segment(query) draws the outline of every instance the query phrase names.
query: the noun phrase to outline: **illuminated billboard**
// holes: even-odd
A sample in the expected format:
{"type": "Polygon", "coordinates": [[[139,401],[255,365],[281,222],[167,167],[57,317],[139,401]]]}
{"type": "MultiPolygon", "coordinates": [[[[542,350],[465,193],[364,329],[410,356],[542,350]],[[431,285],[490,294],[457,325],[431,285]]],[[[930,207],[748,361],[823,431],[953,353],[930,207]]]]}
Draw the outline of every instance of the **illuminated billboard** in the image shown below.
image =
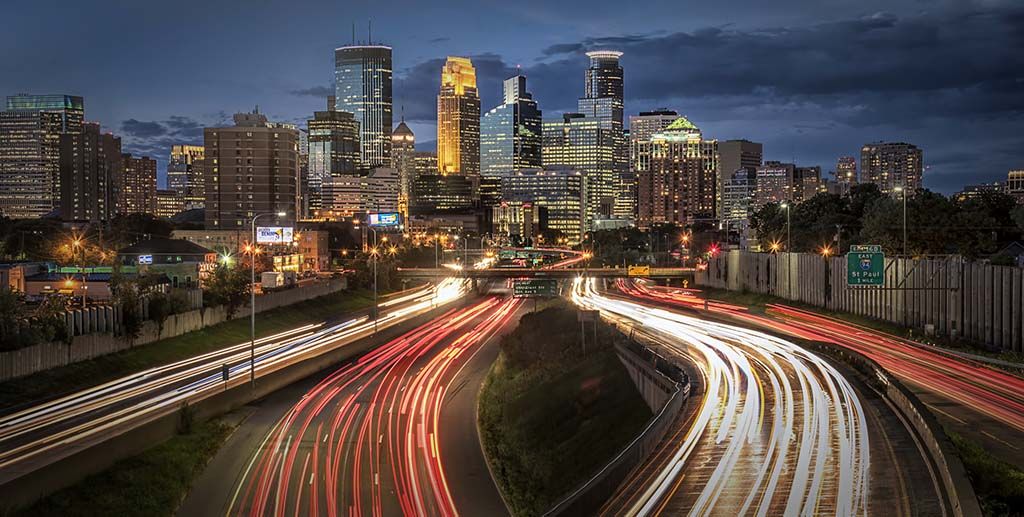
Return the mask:
{"type": "Polygon", "coordinates": [[[257,227],[256,232],[256,242],[262,244],[290,244],[293,239],[293,227],[257,227]]]}
{"type": "Polygon", "coordinates": [[[368,223],[370,226],[383,227],[399,227],[401,222],[400,218],[400,214],[396,212],[388,212],[386,213],[372,213],[368,214],[368,223]]]}

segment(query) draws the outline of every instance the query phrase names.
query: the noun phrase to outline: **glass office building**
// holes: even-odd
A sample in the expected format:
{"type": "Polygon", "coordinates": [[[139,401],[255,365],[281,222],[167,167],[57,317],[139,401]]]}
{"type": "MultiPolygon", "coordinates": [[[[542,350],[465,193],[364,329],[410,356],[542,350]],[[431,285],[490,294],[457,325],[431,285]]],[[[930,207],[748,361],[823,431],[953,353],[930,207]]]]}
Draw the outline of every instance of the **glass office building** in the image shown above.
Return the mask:
{"type": "Polygon", "coordinates": [[[480,101],[477,88],[475,69],[468,58],[449,56],[442,70],[440,92],[438,96],[437,150],[438,158],[438,170],[442,175],[455,174],[470,176],[477,176],[480,172],[480,101]]]}
{"type": "Polygon", "coordinates": [[[553,167],[551,168],[525,168],[507,175],[502,180],[502,199],[507,202],[530,203],[545,207],[547,211],[547,228],[561,231],[572,245],[579,243],[586,230],[584,215],[586,210],[587,184],[582,173],[568,167],[553,167]]]}
{"type": "Polygon", "coordinates": [[[541,166],[542,128],[541,113],[531,95],[526,90],[526,76],[518,75],[504,81],[503,88],[504,99],[502,104],[486,113],[481,120],[480,152],[481,156],[481,175],[493,177],[524,168],[541,166]]]}
{"type": "Polygon", "coordinates": [[[353,114],[360,126],[361,163],[366,167],[391,167],[391,138],[393,118],[392,81],[392,47],[380,45],[354,45],[337,48],[335,52],[335,109],[353,114]]]}

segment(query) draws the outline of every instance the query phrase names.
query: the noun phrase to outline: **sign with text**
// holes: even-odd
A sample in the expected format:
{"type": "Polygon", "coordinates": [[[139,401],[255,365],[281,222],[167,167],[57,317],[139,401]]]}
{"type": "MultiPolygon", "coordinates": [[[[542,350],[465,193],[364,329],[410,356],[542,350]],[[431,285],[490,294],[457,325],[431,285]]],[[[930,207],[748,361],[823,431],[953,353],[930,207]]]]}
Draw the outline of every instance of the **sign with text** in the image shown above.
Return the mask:
{"type": "Polygon", "coordinates": [[[650,276],[650,266],[646,265],[637,265],[635,266],[629,266],[627,272],[629,277],[638,276],[650,276]]]}
{"type": "Polygon", "coordinates": [[[372,213],[368,214],[368,225],[376,227],[396,227],[400,226],[401,222],[400,214],[396,212],[390,213],[372,213]]]}
{"type": "Polygon", "coordinates": [[[256,232],[256,242],[262,244],[290,244],[293,239],[293,227],[257,227],[256,232]]]}
{"type": "Polygon", "coordinates": [[[138,263],[144,265],[154,264],[153,263],[153,256],[151,255],[139,255],[138,258],[138,263]]]}
{"type": "Polygon", "coordinates": [[[554,297],[558,296],[558,289],[557,280],[553,279],[522,279],[513,281],[513,296],[524,298],[549,297],[554,297]]]}
{"type": "Polygon", "coordinates": [[[847,256],[847,285],[880,286],[884,285],[884,278],[885,258],[880,245],[852,245],[847,256]]]}

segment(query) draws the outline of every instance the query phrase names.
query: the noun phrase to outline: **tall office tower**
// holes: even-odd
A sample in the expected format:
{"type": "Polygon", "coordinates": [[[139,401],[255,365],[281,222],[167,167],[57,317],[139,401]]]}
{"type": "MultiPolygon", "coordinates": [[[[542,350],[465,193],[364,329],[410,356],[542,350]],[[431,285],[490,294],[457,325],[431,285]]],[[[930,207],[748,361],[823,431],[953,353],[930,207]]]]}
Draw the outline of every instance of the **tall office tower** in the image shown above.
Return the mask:
{"type": "Polygon", "coordinates": [[[676,111],[663,108],[652,111],[642,112],[629,118],[629,131],[628,135],[629,155],[627,184],[624,193],[627,197],[626,202],[632,204],[633,213],[631,217],[635,219],[638,215],[637,182],[639,174],[650,171],[651,136],[665,129],[680,116],[676,111]]]}
{"type": "Polygon", "coordinates": [[[343,174],[337,174],[326,178],[322,187],[323,197],[330,200],[330,206],[321,211],[319,216],[331,220],[347,219],[363,211],[364,207],[362,187],[363,176],[358,172],[343,174]]]}
{"type": "Polygon", "coordinates": [[[174,190],[183,201],[185,209],[203,208],[205,201],[205,182],[203,174],[204,147],[195,145],[173,145],[170,153],[170,157],[167,168],[167,185],[169,190],[174,190]]]}
{"type": "Polygon", "coordinates": [[[333,97],[329,97],[327,103],[327,111],[316,111],[313,118],[307,120],[308,142],[308,171],[304,189],[306,194],[305,205],[312,216],[319,216],[321,211],[334,209],[334,201],[328,196],[324,196],[324,186],[332,177],[357,174],[362,167],[361,163],[359,138],[360,126],[353,114],[335,109],[336,104],[333,97]]]}
{"type": "Polygon", "coordinates": [[[339,47],[335,51],[335,86],[336,110],[351,113],[359,123],[360,133],[359,137],[362,165],[369,168],[391,166],[391,135],[393,119],[392,82],[392,49],[388,46],[371,44],[339,47]]]}
{"type": "Polygon", "coordinates": [[[442,175],[434,173],[418,175],[413,182],[409,209],[412,216],[445,213],[458,213],[470,211],[474,206],[474,179],[463,175],[442,175]]]}
{"type": "Polygon", "coordinates": [[[1006,193],[1012,196],[1017,200],[1018,204],[1024,204],[1024,169],[1018,170],[1009,170],[1005,187],[1006,193]]]}
{"type": "Polygon", "coordinates": [[[415,135],[403,119],[392,133],[392,162],[399,175],[399,210],[404,216],[408,216],[408,207],[412,184],[417,172],[415,158],[415,135]]]}
{"type": "Polygon", "coordinates": [[[543,122],[543,139],[542,162],[545,167],[570,167],[580,172],[587,183],[586,224],[589,229],[595,220],[614,216],[629,218],[634,212],[631,194],[633,182],[629,174],[628,153],[623,124],[622,69],[618,63],[622,53],[614,51],[596,51],[587,53],[591,61],[586,73],[585,96],[578,100],[578,112],[565,114],[558,120],[551,120],[543,122]]]}
{"type": "Polygon", "coordinates": [[[746,140],[728,140],[719,143],[719,159],[720,169],[717,175],[718,183],[716,194],[720,218],[724,218],[724,204],[722,200],[726,183],[730,180],[735,172],[742,168],[753,174],[762,163],[763,144],[746,140]]]}
{"type": "Polygon", "coordinates": [[[370,170],[368,174],[361,177],[361,197],[363,201],[363,212],[395,212],[399,210],[400,177],[397,169],[379,167],[370,170]]]}
{"type": "Polygon", "coordinates": [[[102,133],[98,123],[84,123],[80,132],[60,135],[59,165],[61,180],[60,206],[62,219],[66,221],[100,222],[112,219],[117,213],[120,192],[123,188],[123,161],[121,151],[121,139],[109,133],[102,133]]]}
{"type": "Polygon", "coordinates": [[[857,168],[857,163],[855,158],[851,156],[845,156],[839,158],[837,162],[836,175],[835,179],[837,182],[844,183],[847,185],[855,185],[858,183],[857,168]]]}
{"type": "Polygon", "coordinates": [[[922,187],[923,173],[924,169],[922,150],[915,146],[907,143],[879,142],[864,145],[861,150],[861,171],[860,178],[862,182],[877,184],[883,193],[891,194],[895,192],[895,187],[905,188],[912,192],[922,187]]]}
{"type": "Polygon", "coordinates": [[[541,166],[542,126],[541,112],[531,94],[526,91],[526,76],[517,75],[503,81],[503,103],[484,114],[481,121],[480,138],[481,176],[495,177],[523,168],[535,168],[541,166]]]}
{"type": "Polygon", "coordinates": [[[651,169],[639,175],[638,182],[638,227],[645,228],[658,223],[691,224],[700,221],[712,221],[716,219],[716,209],[717,173],[719,169],[718,140],[704,140],[699,129],[684,117],[680,117],[665,129],[651,136],[651,169]]]}
{"type": "Polygon", "coordinates": [[[118,212],[122,214],[132,214],[136,213],[155,214],[156,210],[156,161],[148,157],[134,157],[129,154],[122,154],[123,165],[121,187],[118,197],[118,212]]]}
{"type": "Polygon", "coordinates": [[[553,167],[551,168],[531,168],[521,169],[504,177],[502,181],[502,197],[505,202],[529,203],[546,207],[548,219],[547,228],[562,231],[571,246],[580,242],[586,230],[586,193],[587,183],[581,173],[567,167],[553,167]]]}
{"type": "MultiPolygon", "coordinates": [[[[207,229],[247,229],[253,217],[259,214],[285,212],[287,216],[278,218],[279,223],[295,221],[298,173],[298,130],[291,126],[268,122],[264,115],[254,112],[234,115],[234,127],[204,128],[207,180],[205,212],[207,229]]],[[[265,225],[272,225],[273,217],[262,219],[265,225]]]]}
{"type": "Polygon", "coordinates": [[[769,203],[779,203],[793,201],[793,184],[796,166],[794,164],[775,161],[767,161],[756,169],[756,187],[753,211],[757,210],[769,203]]]}
{"type": "Polygon", "coordinates": [[[81,132],[84,118],[84,102],[82,97],[63,95],[35,95],[21,94],[6,97],[6,110],[0,112],[0,214],[13,218],[36,218],[41,217],[60,207],[60,139],[62,134],[73,134],[81,132]]]}
{"type": "Polygon", "coordinates": [[[821,166],[814,166],[804,167],[798,166],[794,168],[793,187],[793,201],[798,203],[809,199],[815,196],[816,194],[825,190],[825,186],[821,178],[821,166]]]}
{"type": "Polygon", "coordinates": [[[468,176],[478,176],[480,171],[480,100],[478,95],[475,70],[469,58],[449,56],[441,72],[441,88],[438,97],[437,149],[438,159],[438,170],[442,175],[457,174],[468,176]]]}

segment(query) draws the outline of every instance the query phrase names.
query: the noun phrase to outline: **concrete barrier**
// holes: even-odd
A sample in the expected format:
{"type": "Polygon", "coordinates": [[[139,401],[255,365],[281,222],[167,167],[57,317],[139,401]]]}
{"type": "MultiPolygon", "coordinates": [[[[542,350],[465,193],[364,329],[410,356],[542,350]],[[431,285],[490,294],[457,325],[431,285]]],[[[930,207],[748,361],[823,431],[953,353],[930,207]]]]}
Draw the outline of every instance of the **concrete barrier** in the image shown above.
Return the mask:
{"type": "Polygon", "coordinates": [[[655,414],[641,433],[593,476],[567,495],[547,512],[545,516],[568,515],[590,515],[595,513],[626,478],[630,472],[644,461],[663,438],[678,415],[682,405],[689,395],[689,379],[682,370],[653,351],[632,340],[623,340],[616,343],[616,352],[644,399],[655,414]]]}
{"type": "MultiPolygon", "coordinates": [[[[181,413],[180,407],[170,407],[110,431],[109,435],[84,446],[60,460],[38,469],[0,486],[0,513],[28,505],[49,494],[78,482],[87,476],[110,467],[117,461],[135,455],[174,436],[177,432],[181,413]]],[[[408,321],[405,325],[397,324],[380,330],[377,337],[368,337],[327,351],[317,356],[282,366],[257,378],[255,389],[250,387],[248,375],[240,375],[230,379],[225,390],[204,393],[188,400],[196,422],[202,422],[252,402],[291,384],[356,357],[400,335],[408,328],[418,326],[460,305],[456,303],[443,306],[408,321]]],[[[473,298],[468,298],[460,304],[468,304],[473,298]]],[[[217,366],[210,373],[220,373],[217,366]]]]}

